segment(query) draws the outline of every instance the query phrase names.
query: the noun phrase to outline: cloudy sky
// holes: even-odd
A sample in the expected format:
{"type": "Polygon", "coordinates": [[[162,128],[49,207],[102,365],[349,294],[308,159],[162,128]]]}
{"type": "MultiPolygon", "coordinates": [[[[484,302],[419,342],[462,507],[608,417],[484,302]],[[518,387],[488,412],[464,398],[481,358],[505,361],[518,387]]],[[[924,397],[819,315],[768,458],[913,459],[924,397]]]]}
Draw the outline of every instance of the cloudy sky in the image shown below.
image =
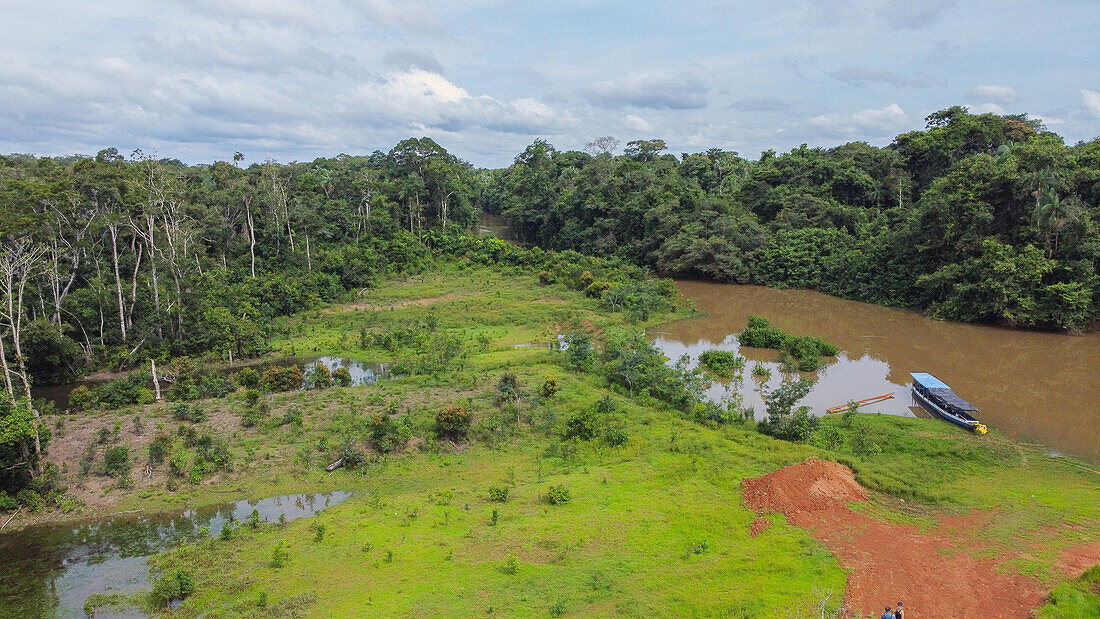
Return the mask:
{"type": "Polygon", "coordinates": [[[94,153],[107,145],[195,162],[225,159],[240,150],[249,162],[272,158],[285,161],[389,149],[402,138],[427,135],[477,166],[503,166],[537,137],[564,149],[578,149],[595,136],[612,135],[621,140],[663,138],[675,154],[722,147],[754,159],[765,149],[785,150],[803,143],[828,147],[857,139],[883,146],[900,132],[922,128],[926,114],[956,104],[977,112],[1030,113],[1071,143],[1100,136],[1100,3],[1095,0],[785,0],[744,2],[548,1],[298,0],[0,1],[0,151],[48,154],[94,153]]]}

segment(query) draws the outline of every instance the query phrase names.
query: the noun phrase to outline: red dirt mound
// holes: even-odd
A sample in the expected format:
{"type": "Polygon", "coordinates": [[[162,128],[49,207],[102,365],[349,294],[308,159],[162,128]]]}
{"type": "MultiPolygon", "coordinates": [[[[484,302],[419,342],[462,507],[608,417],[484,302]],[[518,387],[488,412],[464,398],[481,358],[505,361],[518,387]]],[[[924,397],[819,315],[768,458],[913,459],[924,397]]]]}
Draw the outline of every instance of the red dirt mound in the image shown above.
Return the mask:
{"type": "MultiPolygon", "coordinates": [[[[845,597],[848,613],[857,615],[881,613],[883,607],[903,601],[907,619],[972,616],[976,611],[982,616],[1009,617],[1029,617],[1045,596],[1037,583],[1022,576],[1000,574],[995,569],[997,563],[1008,558],[979,558],[970,554],[962,531],[953,527],[941,527],[938,533],[921,533],[916,526],[881,521],[850,509],[848,502],[867,500],[867,492],[855,479],[851,470],[840,464],[812,459],[742,483],[744,499],[751,508],[759,512],[777,511],[786,515],[789,523],[805,528],[837,555],[840,565],[849,572],[845,597]]],[[[962,527],[963,520],[953,520],[952,524],[962,527]]]]}

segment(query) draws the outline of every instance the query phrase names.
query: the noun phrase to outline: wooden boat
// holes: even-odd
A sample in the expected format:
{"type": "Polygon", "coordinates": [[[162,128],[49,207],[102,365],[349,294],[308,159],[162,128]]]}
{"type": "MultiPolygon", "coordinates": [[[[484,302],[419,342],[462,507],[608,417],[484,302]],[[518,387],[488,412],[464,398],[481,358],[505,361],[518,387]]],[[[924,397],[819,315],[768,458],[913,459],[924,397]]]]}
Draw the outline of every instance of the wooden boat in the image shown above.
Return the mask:
{"type": "Polygon", "coordinates": [[[826,410],[826,414],[831,414],[842,413],[848,410],[851,406],[853,404],[857,405],[857,408],[873,404],[893,398],[894,392],[881,395],[832,407],[826,410]]]}
{"type": "Polygon", "coordinates": [[[974,415],[979,412],[977,408],[954,393],[950,387],[929,373],[909,373],[913,380],[912,390],[916,399],[921,405],[949,421],[958,425],[982,434],[987,432],[986,426],[980,423],[974,415]]]}

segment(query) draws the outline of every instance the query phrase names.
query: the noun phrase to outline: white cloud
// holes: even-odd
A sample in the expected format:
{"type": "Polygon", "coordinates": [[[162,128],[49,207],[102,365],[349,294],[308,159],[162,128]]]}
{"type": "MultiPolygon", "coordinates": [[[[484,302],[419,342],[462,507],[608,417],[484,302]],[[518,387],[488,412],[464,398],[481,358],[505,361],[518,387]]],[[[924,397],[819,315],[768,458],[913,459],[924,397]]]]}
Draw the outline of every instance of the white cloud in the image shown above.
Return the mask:
{"type": "Polygon", "coordinates": [[[1100,92],[1084,89],[1081,92],[1083,96],[1085,108],[1095,117],[1100,118],[1100,92]]]}
{"type": "Polygon", "coordinates": [[[624,120],[627,127],[640,132],[651,134],[655,132],[655,128],[653,124],[637,115],[629,114],[625,116],[624,120]]]}
{"type": "Polygon", "coordinates": [[[984,101],[990,101],[1004,103],[1014,103],[1017,99],[1017,94],[1013,88],[1007,86],[991,85],[980,85],[972,88],[968,91],[968,95],[971,100],[984,101]]]}
{"type": "Polygon", "coordinates": [[[863,110],[847,114],[822,114],[809,119],[809,126],[817,130],[823,137],[833,139],[879,139],[892,136],[899,130],[905,127],[909,118],[898,103],[892,103],[884,107],[863,110]]]}
{"type": "Polygon", "coordinates": [[[998,115],[1004,115],[1005,111],[1003,107],[993,102],[987,102],[973,106],[968,106],[969,112],[972,114],[981,114],[990,113],[998,115]]]}
{"type": "Polygon", "coordinates": [[[694,78],[675,75],[663,70],[643,72],[632,72],[620,78],[596,83],[582,90],[582,94],[595,104],[608,107],[619,107],[630,106],[642,108],[679,110],[698,109],[706,106],[705,94],[708,88],[702,82],[694,78]]]}

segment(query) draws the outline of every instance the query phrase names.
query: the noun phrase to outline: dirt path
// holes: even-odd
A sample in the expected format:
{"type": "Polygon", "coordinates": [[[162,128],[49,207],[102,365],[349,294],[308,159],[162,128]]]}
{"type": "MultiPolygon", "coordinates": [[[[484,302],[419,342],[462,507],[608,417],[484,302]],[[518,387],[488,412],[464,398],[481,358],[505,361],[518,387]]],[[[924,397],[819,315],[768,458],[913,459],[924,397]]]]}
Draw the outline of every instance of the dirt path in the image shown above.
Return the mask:
{"type": "Polygon", "coordinates": [[[954,519],[952,527],[941,527],[939,531],[924,534],[915,526],[877,520],[848,508],[847,502],[867,500],[867,491],[855,480],[851,469],[836,463],[811,459],[759,478],[743,480],[745,503],[758,512],[778,511],[786,515],[789,523],[805,528],[837,555],[840,565],[849,572],[845,597],[850,615],[879,615],[885,606],[903,602],[907,619],[972,616],[1030,617],[1032,611],[1042,603],[1045,593],[1037,582],[1023,576],[997,573],[996,565],[1009,557],[977,558],[968,553],[959,528],[965,520],[954,519]]]}

